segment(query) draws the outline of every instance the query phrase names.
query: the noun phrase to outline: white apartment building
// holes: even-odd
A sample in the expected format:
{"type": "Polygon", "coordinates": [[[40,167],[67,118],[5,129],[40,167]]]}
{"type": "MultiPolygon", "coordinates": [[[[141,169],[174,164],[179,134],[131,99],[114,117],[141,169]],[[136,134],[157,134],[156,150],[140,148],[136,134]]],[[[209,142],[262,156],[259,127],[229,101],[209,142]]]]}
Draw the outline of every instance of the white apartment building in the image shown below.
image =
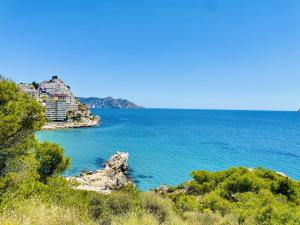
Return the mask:
{"type": "Polygon", "coordinates": [[[69,89],[64,84],[60,79],[54,79],[54,80],[50,82],[46,81],[41,83],[39,89],[41,93],[46,93],[50,96],[65,96],[65,100],[67,104],[67,111],[73,111],[73,112],[78,110],[78,105],[75,98],[69,89]]]}
{"type": "Polygon", "coordinates": [[[70,89],[64,84],[62,80],[58,79],[53,79],[50,81],[45,81],[39,84],[38,90],[31,84],[19,84],[22,91],[30,95],[42,103],[43,106],[45,106],[47,119],[54,122],[58,122],[65,121],[68,111],[77,112],[78,110],[78,103],[75,97],[72,93],[70,89]]]}
{"type": "Polygon", "coordinates": [[[46,117],[51,121],[56,122],[60,122],[65,121],[67,113],[67,104],[65,100],[59,99],[55,98],[57,99],[47,99],[46,102],[46,117]]]}

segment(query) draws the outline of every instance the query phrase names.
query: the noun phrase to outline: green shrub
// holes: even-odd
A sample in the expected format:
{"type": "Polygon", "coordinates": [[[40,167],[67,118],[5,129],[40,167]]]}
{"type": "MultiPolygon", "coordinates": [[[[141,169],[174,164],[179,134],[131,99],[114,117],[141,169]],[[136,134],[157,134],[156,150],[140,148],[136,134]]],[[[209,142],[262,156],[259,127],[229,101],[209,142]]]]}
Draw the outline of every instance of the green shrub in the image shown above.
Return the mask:
{"type": "Polygon", "coordinates": [[[128,213],[133,207],[134,205],[134,200],[131,195],[123,192],[114,192],[107,196],[107,205],[113,215],[120,215],[128,213]]]}
{"type": "Polygon", "coordinates": [[[41,181],[46,182],[47,177],[54,176],[52,175],[58,174],[66,170],[70,165],[70,159],[64,156],[64,150],[59,145],[47,142],[45,142],[37,145],[36,150],[36,158],[39,163],[39,166],[38,170],[40,177],[41,181]]]}
{"type": "Polygon", "coordinates": [[[271,186],[271,189],[273,193],[277,194],[281,194],[287,197],[289,200],[294,201],[295,201],[297,197],[295,184],[287,177],[283,177],[283,178],[280,177],[277,181],[273,182],[271,186]]]}
{"type": "Polygon", "coordinates": [[[197,211],[199,208],[199,202],[196,196],[190,195],[184,195],[180,194],[175,198],[174,199],[175,204],[177,208],[178,209],[182,212],[193,211],[197,211]]]}
{"type": "Polygon", "coordinates": [[[171,208],[170,205],[166,204],[163,199],[159,196],[155,194],[151,193],[146,193],[142,195],[142,206],[146,212],[150,213],[158,219],[159,223],[161,223],[165,222],[168,218],[171,210],[169,209],[171,208]]]}
{"type": "Polygon", "coordinates": [[[192,172],[193,180],[185,183],[181,193],[179,195],[177,190],[173,193],[166,194],[175,202],[176,207],[181,211],[195,211],[195,207],[189,207],[187,198],[178,196],[187,196],[195,198],[195,194],[199,199],[199,211],[210,210],[223,216],[234,215],[240,224],[299,224],[300,218],[299,214],[300,208],[300,186],[299,182],[295,181],[269,170],[262,168],[253,169],[241,168],[232,168],[228,170],[215,172],[199,171],[192,172]]]}

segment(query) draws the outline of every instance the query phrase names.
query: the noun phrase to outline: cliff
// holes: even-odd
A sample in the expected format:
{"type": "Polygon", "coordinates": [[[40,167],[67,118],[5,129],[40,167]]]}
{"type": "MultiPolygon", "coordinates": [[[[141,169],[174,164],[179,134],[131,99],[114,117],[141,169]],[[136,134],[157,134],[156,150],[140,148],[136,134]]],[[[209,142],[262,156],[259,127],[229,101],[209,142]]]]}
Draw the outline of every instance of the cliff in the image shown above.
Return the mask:
{"type": "Polygon", "coordinates": [[[112,109],[139,109],[144,108],[144,107],[136,105],[136,104],[132,102],[125,99],[115,99],[111,97],[102,98],[94,97],[86,97],[88,98],[82,97],[78,97],[79,101],[84,104],[86,104],[89,108],[93,108],[112,109]]]}

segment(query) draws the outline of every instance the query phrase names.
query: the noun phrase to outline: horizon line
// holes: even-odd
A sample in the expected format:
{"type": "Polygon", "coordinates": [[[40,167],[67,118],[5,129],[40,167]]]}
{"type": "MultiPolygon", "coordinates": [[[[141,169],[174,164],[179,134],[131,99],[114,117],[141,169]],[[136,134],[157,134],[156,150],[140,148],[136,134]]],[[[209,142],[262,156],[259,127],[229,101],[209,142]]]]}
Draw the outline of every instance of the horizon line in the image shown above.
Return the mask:
{"type": "Polygon", "coordinates": [[[167,108],[155,107],[146,107],[142,108],[90,108],[93,109],[97,109],[108,110],[112,109],[119,110],[125,109],[126,110],[156,110],[154,109],[161,110],[198,110],[217,111],[254,111],[271,112],[298,112],[298,110],[286,110],[280,109],[282,110],[272,109],[237,109],[231,108],[233,109],[212,108],[175,108],[169,107],[171,108],[165,107],[167,108]]]}

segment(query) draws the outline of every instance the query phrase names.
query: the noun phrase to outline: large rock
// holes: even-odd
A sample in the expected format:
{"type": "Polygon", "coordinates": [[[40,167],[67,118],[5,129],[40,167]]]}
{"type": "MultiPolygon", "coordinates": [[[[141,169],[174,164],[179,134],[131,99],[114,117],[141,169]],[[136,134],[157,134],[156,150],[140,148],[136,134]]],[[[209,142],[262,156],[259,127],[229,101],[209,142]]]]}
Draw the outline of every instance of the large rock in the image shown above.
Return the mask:
{"type": "Polygon", "coordinates": [[[109,160],[105,162],[105,168],[106,170],[111,169],[115,171],[116,172],[127,172],[128,168],[128,158],[129,154],[128,153],[120,152],[117,151],[109,160]]]}
{"type": "Polygon", "coordinates": [[[132,180],[128,178],[125,174],[128,169],[128,153],[118,152],[112,156],[109,160],[105,162],[104,169],[95,171],[95,172],[84,175],[80,177],[71,177],[67,179],[74,180],[80,183],[75,189],[94,191],[104,193],[109,193],[114,190],[118,189],[129,184],[133,184],[132,180]]]}

